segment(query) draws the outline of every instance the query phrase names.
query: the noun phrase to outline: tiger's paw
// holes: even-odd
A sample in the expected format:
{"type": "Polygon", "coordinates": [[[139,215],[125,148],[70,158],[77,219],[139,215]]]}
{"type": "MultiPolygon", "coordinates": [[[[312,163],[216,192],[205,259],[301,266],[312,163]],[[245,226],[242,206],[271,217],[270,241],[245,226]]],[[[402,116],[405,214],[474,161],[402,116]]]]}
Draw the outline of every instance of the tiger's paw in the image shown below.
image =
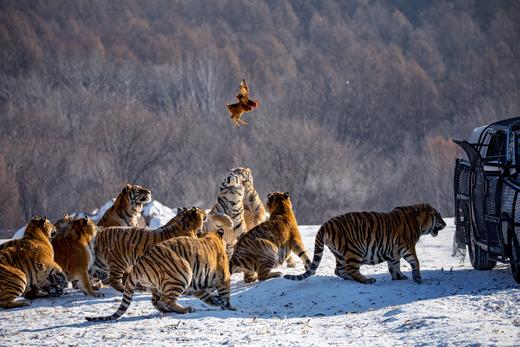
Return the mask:
{"type": "Polygon", "coordinates": [[[374,284],[376,281],[376,279],[372,278],[367,278],[366,284],[374,284]]]}
{"type": "Polygon", "coordinates": [[[222,306],[223,311],[224,310],[237,311],[237,309],[229,304],[228,305],[222,306]]]}
{"type": "Polygon", "coordinates": [[[413,277],[414,282],[418,283],[416,284],[421,284],[422,282],[422,278],[420,274],[414,274],[413,277]]]}

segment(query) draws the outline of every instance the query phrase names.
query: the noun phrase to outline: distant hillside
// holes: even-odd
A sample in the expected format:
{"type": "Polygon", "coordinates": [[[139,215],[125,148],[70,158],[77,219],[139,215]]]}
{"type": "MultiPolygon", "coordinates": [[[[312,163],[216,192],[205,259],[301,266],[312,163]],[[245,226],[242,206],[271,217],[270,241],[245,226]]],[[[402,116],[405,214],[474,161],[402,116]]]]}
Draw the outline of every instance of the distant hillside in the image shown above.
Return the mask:
{"type": "Polygon", "coordinates": [[[272,190],[291,191],[298,221],[315,225],[340,212],[364,209],[385,209],[427,200],[447,215],[453,215],[452,189],[453,161],[458,152],[450,137],[466,137],[473,127],[520,113],[520,1],[215,1],[59,1],[45,2],[0,0],[0,213],[0,227],[17,228],[35,214],[55,218],[70,210],[91,210],[117,193],[126,181],[150,187],[155,198],[171,206],[212,206],[223,174],[236,165],[252,167],[256,185],[263,198],[272,190]],[[250,124],[237,130],[231,124],[224,104],[232,102],[241,77],[249,81],[252,97],[261,101],[259,109],[244,118],[250,124]]]}

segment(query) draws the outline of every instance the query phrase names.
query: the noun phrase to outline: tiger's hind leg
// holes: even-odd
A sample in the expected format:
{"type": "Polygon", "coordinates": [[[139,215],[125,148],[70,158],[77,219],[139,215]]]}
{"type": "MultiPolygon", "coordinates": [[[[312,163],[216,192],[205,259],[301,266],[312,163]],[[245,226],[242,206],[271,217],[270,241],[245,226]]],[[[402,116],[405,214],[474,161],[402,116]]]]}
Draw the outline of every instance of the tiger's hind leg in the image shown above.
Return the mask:
{"type": "Polygon", "coordinates": [[[406,280],[407,276],[402,273],[400,269],[400,259],[396,259],[398,260],[388,260],[387,262],[389,273],[391,274],[392,280],[406,280]]]}
{"type": "Polygon", "coordinates": [[[308,253],[305,247],[301,241],[295,240],[294,239],[291,250],[302,260],[302,261],[306,270],[308,269],[311,263],[308,253]]]}
{"type": "Polygon", "coordinates": [[[362,263],[362,257],[358,255],[353,252],[347,252],[344,258],[346,260],[339,259],[340,267],[338,271],[339,276],[345,279],[353,279],[358,282],[365,284],[372,284],[377,281],[373,278],[368,278],[360,273],[360,267],[362,263]]]}
{"type": "Polygon", "coordinates": [[[295,259],[291,256],[293,255],[289,255],[289,256],[286,260],[286,266],[289,268],[295,268],[297,265],[295,259]]]}
{"type": "Polygon", "coordinates": [[[81,290],[86,294],[95,297],[103,297],[103,293],[96,293],[93,289],[89,275],[87,269],[84,269],[80,272],[79,277],[79,281],[78,283],[81,290]]]}
{"type": "Polygon", "coordinates": [[[152,304],[155,300],[154,308],[155,307],[162,312],[174,312],[182,314],[193,312],[193,307],[183,307],[177,303],[178,298],[182,295],[189,286],[192,280],[192,271],[188,263],[175,255],[172,260],[176,262],[176,269],[173,275],[168,275],[167,278],[161,281],[160,288],[156,291],[152,290],[152,304]],[[160,289],[161,294],[157,293],[160,289]]]}
{"type": "MultiPolygon", "coordinates": [[[[186,283],[183,280],[171,279],[164,282],[164,289],[158,300],[152,296],[152,304],[155,300],[154,308],[155,306],[159,311],[164,312],[175,312],[181,314],[185,314],[193,311],[193,307],[184,307],[177,303],[178,299],[188,286],[188,283],[186,283]]],[[[191,281],[191,271],[189,275],[191,281]]]]}
{"type": "Polygon", "coordinates": [[[110,262],[109,265],[109,273],[108,284],[118,291],[120,292],[124,292],[124,287],[123,278],[126,269],[123,268],[116,263],[114,262],[110,262]]]}
{"type": "Polygon", "coordinates": [[[420,271],[420,267],[418,259],[415,250],[415,248],[407,250],[404,250],[402,253],[403,258],[409,263],[412,268],[412,276],[414,281],[419,284],[422,283],[422,279],[420,271]]]}
{"type": "Polygon", "coordinates": [[[32,303],[24,298],[17,300],[16,299],[22,295],[27,286],[27,277],[22,271],[16,268],[0,265],[0,277],[2,280],[0,283],[0,307],[8,309],[19,307],[28,306],[32,303]]]}

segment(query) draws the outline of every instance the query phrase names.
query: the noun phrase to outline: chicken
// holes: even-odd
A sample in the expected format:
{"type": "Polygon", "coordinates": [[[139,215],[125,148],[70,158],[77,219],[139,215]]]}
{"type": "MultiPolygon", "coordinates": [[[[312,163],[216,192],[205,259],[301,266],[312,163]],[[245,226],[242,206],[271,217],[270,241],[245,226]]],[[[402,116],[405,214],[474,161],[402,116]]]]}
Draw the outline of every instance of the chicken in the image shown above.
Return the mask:
{"type": "Polygon", "coordinates": [[[243,79],[238,90],[238,94],[236,96],[239,102],[234,104],[230,104],[226,105],[228,109],[231,114],[231,118],[235,126],[239,127],[239,126],[247,124],[241,117],[245,112],[249,112],[260,106],[258,101],[249,100],[248,91],[248,87],[247,83],[245,79],[243,79]]]}

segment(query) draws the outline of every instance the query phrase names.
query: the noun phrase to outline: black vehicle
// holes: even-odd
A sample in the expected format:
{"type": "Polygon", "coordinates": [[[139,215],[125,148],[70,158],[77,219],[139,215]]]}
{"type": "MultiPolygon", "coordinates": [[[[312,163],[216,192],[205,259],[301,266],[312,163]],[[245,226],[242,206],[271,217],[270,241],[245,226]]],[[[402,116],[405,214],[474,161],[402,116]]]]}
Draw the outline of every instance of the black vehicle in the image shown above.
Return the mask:
{"type": "Polygon", "coordinates": [[[510,264],[512,274],[516,282],[520,283],[520,128],[520,117],[500,121],[486,126],[474,129],[468,141],[462,140],[453,140],[467,153],[467,158],[456,160],[454,182],[455,204],[455,222],[456,226],[455,241],[458,248],[462,249],[468,248],[471,263],[474,268],[480,270],[490,270],[496,265],[497,261],[510,264]]]}

